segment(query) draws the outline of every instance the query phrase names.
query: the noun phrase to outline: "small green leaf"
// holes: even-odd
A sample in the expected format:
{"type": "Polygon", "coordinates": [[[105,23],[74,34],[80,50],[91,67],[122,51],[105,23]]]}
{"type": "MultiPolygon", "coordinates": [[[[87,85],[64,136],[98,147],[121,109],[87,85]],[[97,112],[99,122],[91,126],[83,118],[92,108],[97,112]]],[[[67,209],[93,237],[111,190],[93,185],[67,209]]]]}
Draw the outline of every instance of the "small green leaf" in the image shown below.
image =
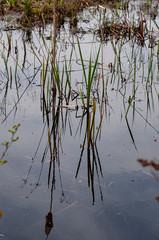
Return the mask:
{"type": "Polygon", "coordinates": [[[13,143],[14,142],[16,141],[20,138],[18,137],[14,139],[12,138],[13,143]]]}
{"type": "Polygon", "coordinates": [[[0,143],[0,144],[4,146],[8,146],[10,142],[6,142],[4,143],[0,143]]]}
{"type": "Polygon", "coordinates": [[[8,162],[6,161],[8,160],[3,160],[3,162],[0,158],[0,165],[2,165],[8,162]]]}
{"type": "Polygon", "coordinates": [[[4,160],[3,163],[4,164],[8,162],[7,160],[4,160]]]}
{"type": "Polygon", "coordinates": [[[15,133],[15,131],[11,129],[7,130],[12,133],[15,133]]]}
{"type": "Polygon", "coordinates": [[[8,142],[5,142],[5,146],[8,146],[10,142],[6,141],[8,142]]]}

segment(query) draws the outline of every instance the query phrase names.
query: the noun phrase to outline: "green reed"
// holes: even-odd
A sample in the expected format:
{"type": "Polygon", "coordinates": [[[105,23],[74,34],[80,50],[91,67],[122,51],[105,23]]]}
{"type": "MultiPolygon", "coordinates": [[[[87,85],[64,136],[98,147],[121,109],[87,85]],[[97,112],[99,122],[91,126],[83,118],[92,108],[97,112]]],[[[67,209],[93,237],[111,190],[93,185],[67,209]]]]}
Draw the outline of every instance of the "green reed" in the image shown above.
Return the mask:
{"type": "Polygon", "coordinates": [[[125,118],[127,116],[128,112],[133,100],[134,100],[136,92],[138,88],[138,86],[134,91],[133,95],[128,102],[129,103],[128,107],[126,111],[125,118]]]}
{"type": "Polygon", "coordinates": [[[91,89],[93,82],[95,74],[95,72],[97,69],[97,65],[100,51],[101,45],[99,47],[96,58],[95,57],[95,62],[93,67],[92,64],[92,58],[90,53],[90,55],[88,71],[88,76],[86,76],[86,71],[85,67],[82,53],[79,41],[77,38],[78,47],[81,61],[82,67],[84,78],[85,83],[86,87],[87,99],[87,110],[89,109],[90,103],[91,89]]]}

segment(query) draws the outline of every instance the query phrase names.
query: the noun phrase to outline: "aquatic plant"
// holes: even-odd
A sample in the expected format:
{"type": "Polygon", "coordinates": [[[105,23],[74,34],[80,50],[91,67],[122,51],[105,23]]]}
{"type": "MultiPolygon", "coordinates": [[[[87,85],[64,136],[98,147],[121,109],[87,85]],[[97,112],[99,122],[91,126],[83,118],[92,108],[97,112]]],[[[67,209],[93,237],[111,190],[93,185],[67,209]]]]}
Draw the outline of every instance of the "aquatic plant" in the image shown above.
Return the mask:
{"type": "Polygon", "coordinates": [[[0,165],[2,165],[8,162],[6,161],[8,160],[3,160],[4,156],[5,157],[8,150],[12,143],[17,141],[19,138],[19,137],[14,138],[16,137],[14,137],[17,131],[20,126],[20,123],[17,123],[19,124],[13,126],[13,128],[8,130],[11,134],[11,136],[10,140],[3,143],[0,143],[2,145],[6,148],[5,149],[2,153],[1,157],[0,158],[0,165]]]}
{"type": "Polygon", "coordinates": [[[128,105],[125,115],[126,118],[128,113],[128,112],[132,102],[135,97],[136,92],[138,88],[139,87],[137,87],[134,92],[132,97],[130,97],[130,99],[128,101],[128,105]]]}
{"type": "Polygon", "coordinates": [[[87,111],[89,108],[90,104],[90,100],[91,90],[95,74],[95,72],[97,69],[97,65],[100,51],[101,45],[99,47],[98,51],[94,64],[93,68],[92,65],[92,58],[90,53],[90,55],[88,71],[88,76],[86,76],[86,72],[84,62],[82,53],[79,41],[77,38],[78,47],[81,61],[82,67],[84,78],[85,83],[86,87],[87,101],[87,111]]]}

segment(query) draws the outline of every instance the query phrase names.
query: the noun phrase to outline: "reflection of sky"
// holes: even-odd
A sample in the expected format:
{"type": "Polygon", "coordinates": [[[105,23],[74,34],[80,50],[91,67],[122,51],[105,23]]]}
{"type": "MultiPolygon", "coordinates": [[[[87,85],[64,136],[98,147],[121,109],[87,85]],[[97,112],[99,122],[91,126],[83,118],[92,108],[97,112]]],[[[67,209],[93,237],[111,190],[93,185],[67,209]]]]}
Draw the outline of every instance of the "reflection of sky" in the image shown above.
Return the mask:
{"type": "MultiPolygon", "coordinates": [[[[134,171],[131,172],[119,171],[115,174],[104,174],[104,179],[102,182],[102,186],[104,201],[101,203],[98,193],[98,185],[95,186],[96,194],[96,201],[94,206],[91,205],[91,197],[87,187],[87,181],[85,177],[79,177],[80,181],[74,179],[73,174],[62,169],[62,174],[63,184],[65,191],[65,196],[68,202],[59,203],[61,192],[57,179],[56,190],[54,191],[53,210],[54,222],[55,226],[51,233],[50,238],[61,239],[86,239],[105,239],[141,239],[151,239],[152,235],[158,237],[159,231],[156,225],[158,221],[158,211],[157,213],[158,204],[153,198],[158,192],[158,183],[150,176],[142,172],[134,171]]],[[[50,192],[45,185],[46,176],[43,175],[40,186],[31,194],[29,192],[33,185],[19,185],[19,179],[15,176],[12,180],[16,184],[7,184],[1,188],[3,194],[1,198],[1,206],[3,206],[4,213],[1,222],[1,230],[7,239],[39,239],[44,239],[44,218],[48,211],[49,207],[50,192]],[[8,219],[6,225],[6,217],[8,219]]],[[[45,171],[47,176],[47,171],[45,171]]]]}

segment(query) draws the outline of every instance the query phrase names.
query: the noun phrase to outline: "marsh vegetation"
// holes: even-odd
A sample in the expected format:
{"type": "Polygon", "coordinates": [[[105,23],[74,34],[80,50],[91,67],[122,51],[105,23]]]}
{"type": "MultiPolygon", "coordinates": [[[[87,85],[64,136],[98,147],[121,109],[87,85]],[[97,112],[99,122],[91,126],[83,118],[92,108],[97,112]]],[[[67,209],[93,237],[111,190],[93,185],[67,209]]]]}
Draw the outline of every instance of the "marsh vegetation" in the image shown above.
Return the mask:
{"type": "Polygon", "coordinates": [[[145,239],[153,239],[159,237],[158,220],[158,202],[154,199],[158,194],[158,179],[154,169],[158,171],[158,160],[153,160],[158,154],[158,142],[159,126],[158,119],[159,87],[158,83],[159,63],[159,50],[158,1],[90,1],[7,1],[0,1],[2,18],[0,32],[0,111],[1,131],[0,142],[6,146],[1,146],[1,186],[1,208],[0,212],[2,228],[0,234],[7,239],[82,239],[145,239]],[[139,163],[143,165],[153,167],[153,171],[142,167],[139,163]],[[7,135],[8,129],[10,129],[11,138],[7,135]],[[18,137],[14,136],[18,129],[18,137]]]}

